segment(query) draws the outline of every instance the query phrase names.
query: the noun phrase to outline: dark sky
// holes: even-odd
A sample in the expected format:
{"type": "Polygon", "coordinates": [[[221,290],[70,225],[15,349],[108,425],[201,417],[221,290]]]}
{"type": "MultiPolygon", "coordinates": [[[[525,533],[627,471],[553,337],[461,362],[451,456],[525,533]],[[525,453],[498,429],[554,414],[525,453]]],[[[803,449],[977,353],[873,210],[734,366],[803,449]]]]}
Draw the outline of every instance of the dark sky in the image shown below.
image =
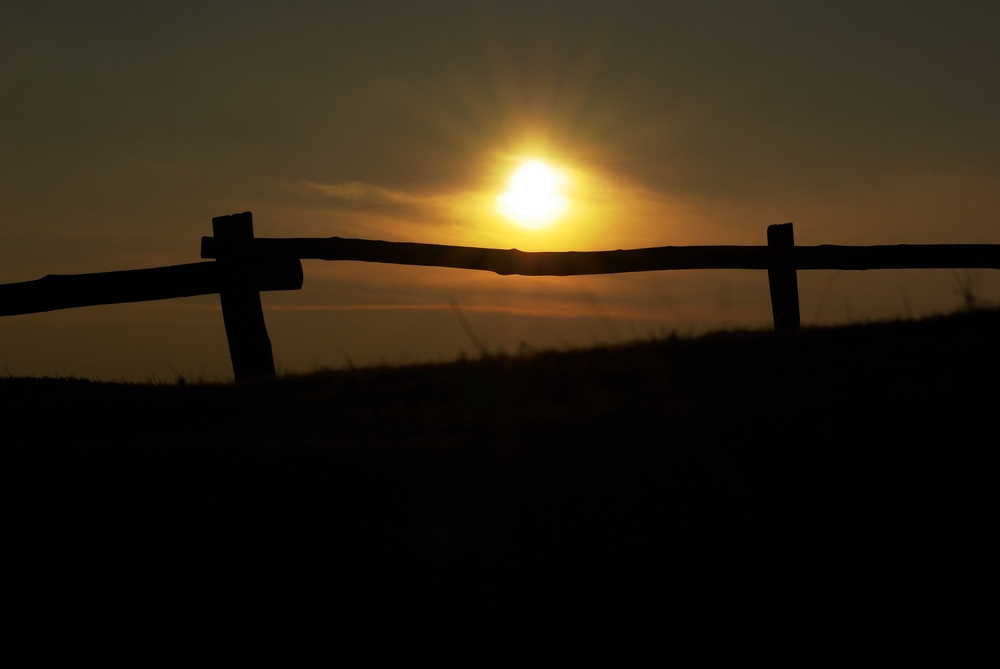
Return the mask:
{"type": "MultiPolygon", "coordinates": [[[[534,249],[574,249],[698,243],[763,243],[767,224],[794,221],[798,243],[1000,242],[1000,3],[628,2],[212,3],[6,3],[0,9],[0,282],[26,280],[50,273],[84,272],[194,261],[213,216],[252,209],[258,236],[351,236],[534,249]],[[527,233],[501,218],[491,206],[519,159],[543,158],[571,175],[569,214],[544,232],[527,233]]],[[[308,263],[302,292],[264,297],[277,363],[290,371],[325,365],[448,358],[471,348],[448,305],[455,297],[492,347],[580,345],[679,330],[767,324],[766,277],[736,272],[681,273],[594,279],[524,280],[448,271],[308,263]]],[[[0,321],[0,361],[14,374],[74,374],[107,378],[224,377],[228,364],[217,300],[201,299],[10,318],[0,321]]],[[[816,272],[800,278],[805,323],[925,314],[957,307],[963,282],[971,282],[984,300],[1000,301],[997,273],[887,272],[854,275],[816,272]]]]}

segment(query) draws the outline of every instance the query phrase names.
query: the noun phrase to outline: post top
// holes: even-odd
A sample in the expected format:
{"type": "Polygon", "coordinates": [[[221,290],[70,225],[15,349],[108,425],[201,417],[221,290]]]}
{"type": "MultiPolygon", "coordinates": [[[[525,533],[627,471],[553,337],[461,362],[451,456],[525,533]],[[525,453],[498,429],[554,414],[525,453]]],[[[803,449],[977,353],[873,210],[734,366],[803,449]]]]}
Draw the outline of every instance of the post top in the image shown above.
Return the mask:
{"type": "Polygon", "coordinates": [[[212,220],[214,236],[218,237],[237,238],[254,238],[252,218],[252,213],[248,211],[240,213],[224,216],[214,217],[212,220]]]}
{"type": "Polygon", "coordinates": [[[783,247],[788,246],[794,246],[793,224],[790,221],[789,223],[769,225],[767,229],[767,236],[768,246],[779,246],[783,247]]]}

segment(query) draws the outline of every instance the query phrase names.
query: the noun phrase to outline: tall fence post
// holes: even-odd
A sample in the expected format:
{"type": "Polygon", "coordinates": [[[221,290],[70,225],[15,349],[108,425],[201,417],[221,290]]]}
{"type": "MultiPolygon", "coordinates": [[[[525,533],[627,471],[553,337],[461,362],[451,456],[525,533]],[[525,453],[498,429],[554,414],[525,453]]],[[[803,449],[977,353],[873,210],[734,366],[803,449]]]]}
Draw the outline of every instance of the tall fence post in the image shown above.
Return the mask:
{"type": "MultiPolygon", "coordinates": [[[[239,381],[248,379],[273,377],[275,373],[271,343],[266,330],[259,293],[254,285],[253,272],[254,259],[248,256],[232,255],[222,255],[217,259],[222,280],[220,297],[235,379],[239,381]]],[[[213,218],[213,231],[215,238],[250,239],[254,237],[251,211],[213,218]]]]}
{"type": "Polygon", "coordinates": [[[774,325],[776,331],[788,331],[798,329],[800,325],[800,316],[796,269],[794,255],[794,244],[793,223],[767,226],[767,237],[769,252],[768,277],[774,325]]]}

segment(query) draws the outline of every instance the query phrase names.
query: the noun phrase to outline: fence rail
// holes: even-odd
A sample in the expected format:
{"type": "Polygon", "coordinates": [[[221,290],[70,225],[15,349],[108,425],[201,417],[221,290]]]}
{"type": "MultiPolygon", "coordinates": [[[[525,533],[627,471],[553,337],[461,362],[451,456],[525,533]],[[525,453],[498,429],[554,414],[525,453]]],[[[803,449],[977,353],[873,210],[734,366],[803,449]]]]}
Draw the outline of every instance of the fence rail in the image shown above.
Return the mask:
{"type": "MultiPolygon", "coordinates": [[[[540,252],[343,238],[256,238],[249,240],[225,240],[214,237],[202,237],[201,258],[216,258],[223,254],[343,261],[356,261],[491,271],[501,275],[562,276],[672,270],[717,269],[766,270],[771,267],[773,252],[770,246],[669,246],[638,249],[582,252],[540,252]]],[[[967,244],[963,245],[795,246],[791,262],[796,270],[865,270],[888,269],[977,268],[1000,269],[1000,245],[967,244]]]]}
{"type": "Polygon", "coordinates": [[[767,246],[669,246],[639,249],[579,252],[540,252],[340,238],[254,238],[251,212],[213,218],[213,237],[202,237],[201,256],[215,261],[146,269],[76,275],[50,275],[35,281],[0,285],[0,317],[75,307],[145,301],[219,293],[236,380],[274,376],[273,356],[259,297],[260,291],[301,289],[303,282],[301,259],[343,260],[491,271],[501,275],[562,276],[673,270],[716,269],[767,270],[775,329],[792,330],[800,325],[797,280],[797,270],[844,270],[970,268],[1000,269],[1000,244],[846,246],[795,246],[792,223],[767,227],[767,246]]]}
{"type": "MultiPolygon", "coordinates": [[[[51,275],[32,281],[0,285],[0,316],[17,315],[88,306],[141,302],[220,293],[225,282],[217,262],[201,262],[188,264],[143,269],[72,275],[51,275]]],[[[291,263],[283,258],[272,262],[260,264],[252,274],[251,285],[255,291],[296,290],[302,288],[303,280],[300,263],[291,263]]]]}

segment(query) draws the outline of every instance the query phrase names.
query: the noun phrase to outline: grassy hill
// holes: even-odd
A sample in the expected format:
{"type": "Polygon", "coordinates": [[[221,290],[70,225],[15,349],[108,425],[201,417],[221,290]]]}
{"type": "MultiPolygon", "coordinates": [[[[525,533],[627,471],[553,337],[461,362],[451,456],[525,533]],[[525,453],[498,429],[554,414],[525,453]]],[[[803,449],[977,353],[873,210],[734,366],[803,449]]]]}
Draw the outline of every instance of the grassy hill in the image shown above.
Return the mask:
{"type": "Polygon", "coordinates": [[[664,643],[665,636],[698,634],[718,646],[734,642],[733,630],[766,628],[784,634],[883,639],[892,630],[983,629],[977,608],[993,598],[997,410],[1000,393],[1000,311],[982,311],[926,320],[804,330],[793,334],[735,332],[587,350],[396,368],[358,369],[239,385],[129,385],[65,379],[0,378],[8,608],[18,612],[16,631],[66,634],[88,628],[131,632],[308,629],[342,642],[375,636],[382,652],[407,637],[514,654],[538,641],[565,640],[576,652],[607,641],[628,648],[664,643]]]}

